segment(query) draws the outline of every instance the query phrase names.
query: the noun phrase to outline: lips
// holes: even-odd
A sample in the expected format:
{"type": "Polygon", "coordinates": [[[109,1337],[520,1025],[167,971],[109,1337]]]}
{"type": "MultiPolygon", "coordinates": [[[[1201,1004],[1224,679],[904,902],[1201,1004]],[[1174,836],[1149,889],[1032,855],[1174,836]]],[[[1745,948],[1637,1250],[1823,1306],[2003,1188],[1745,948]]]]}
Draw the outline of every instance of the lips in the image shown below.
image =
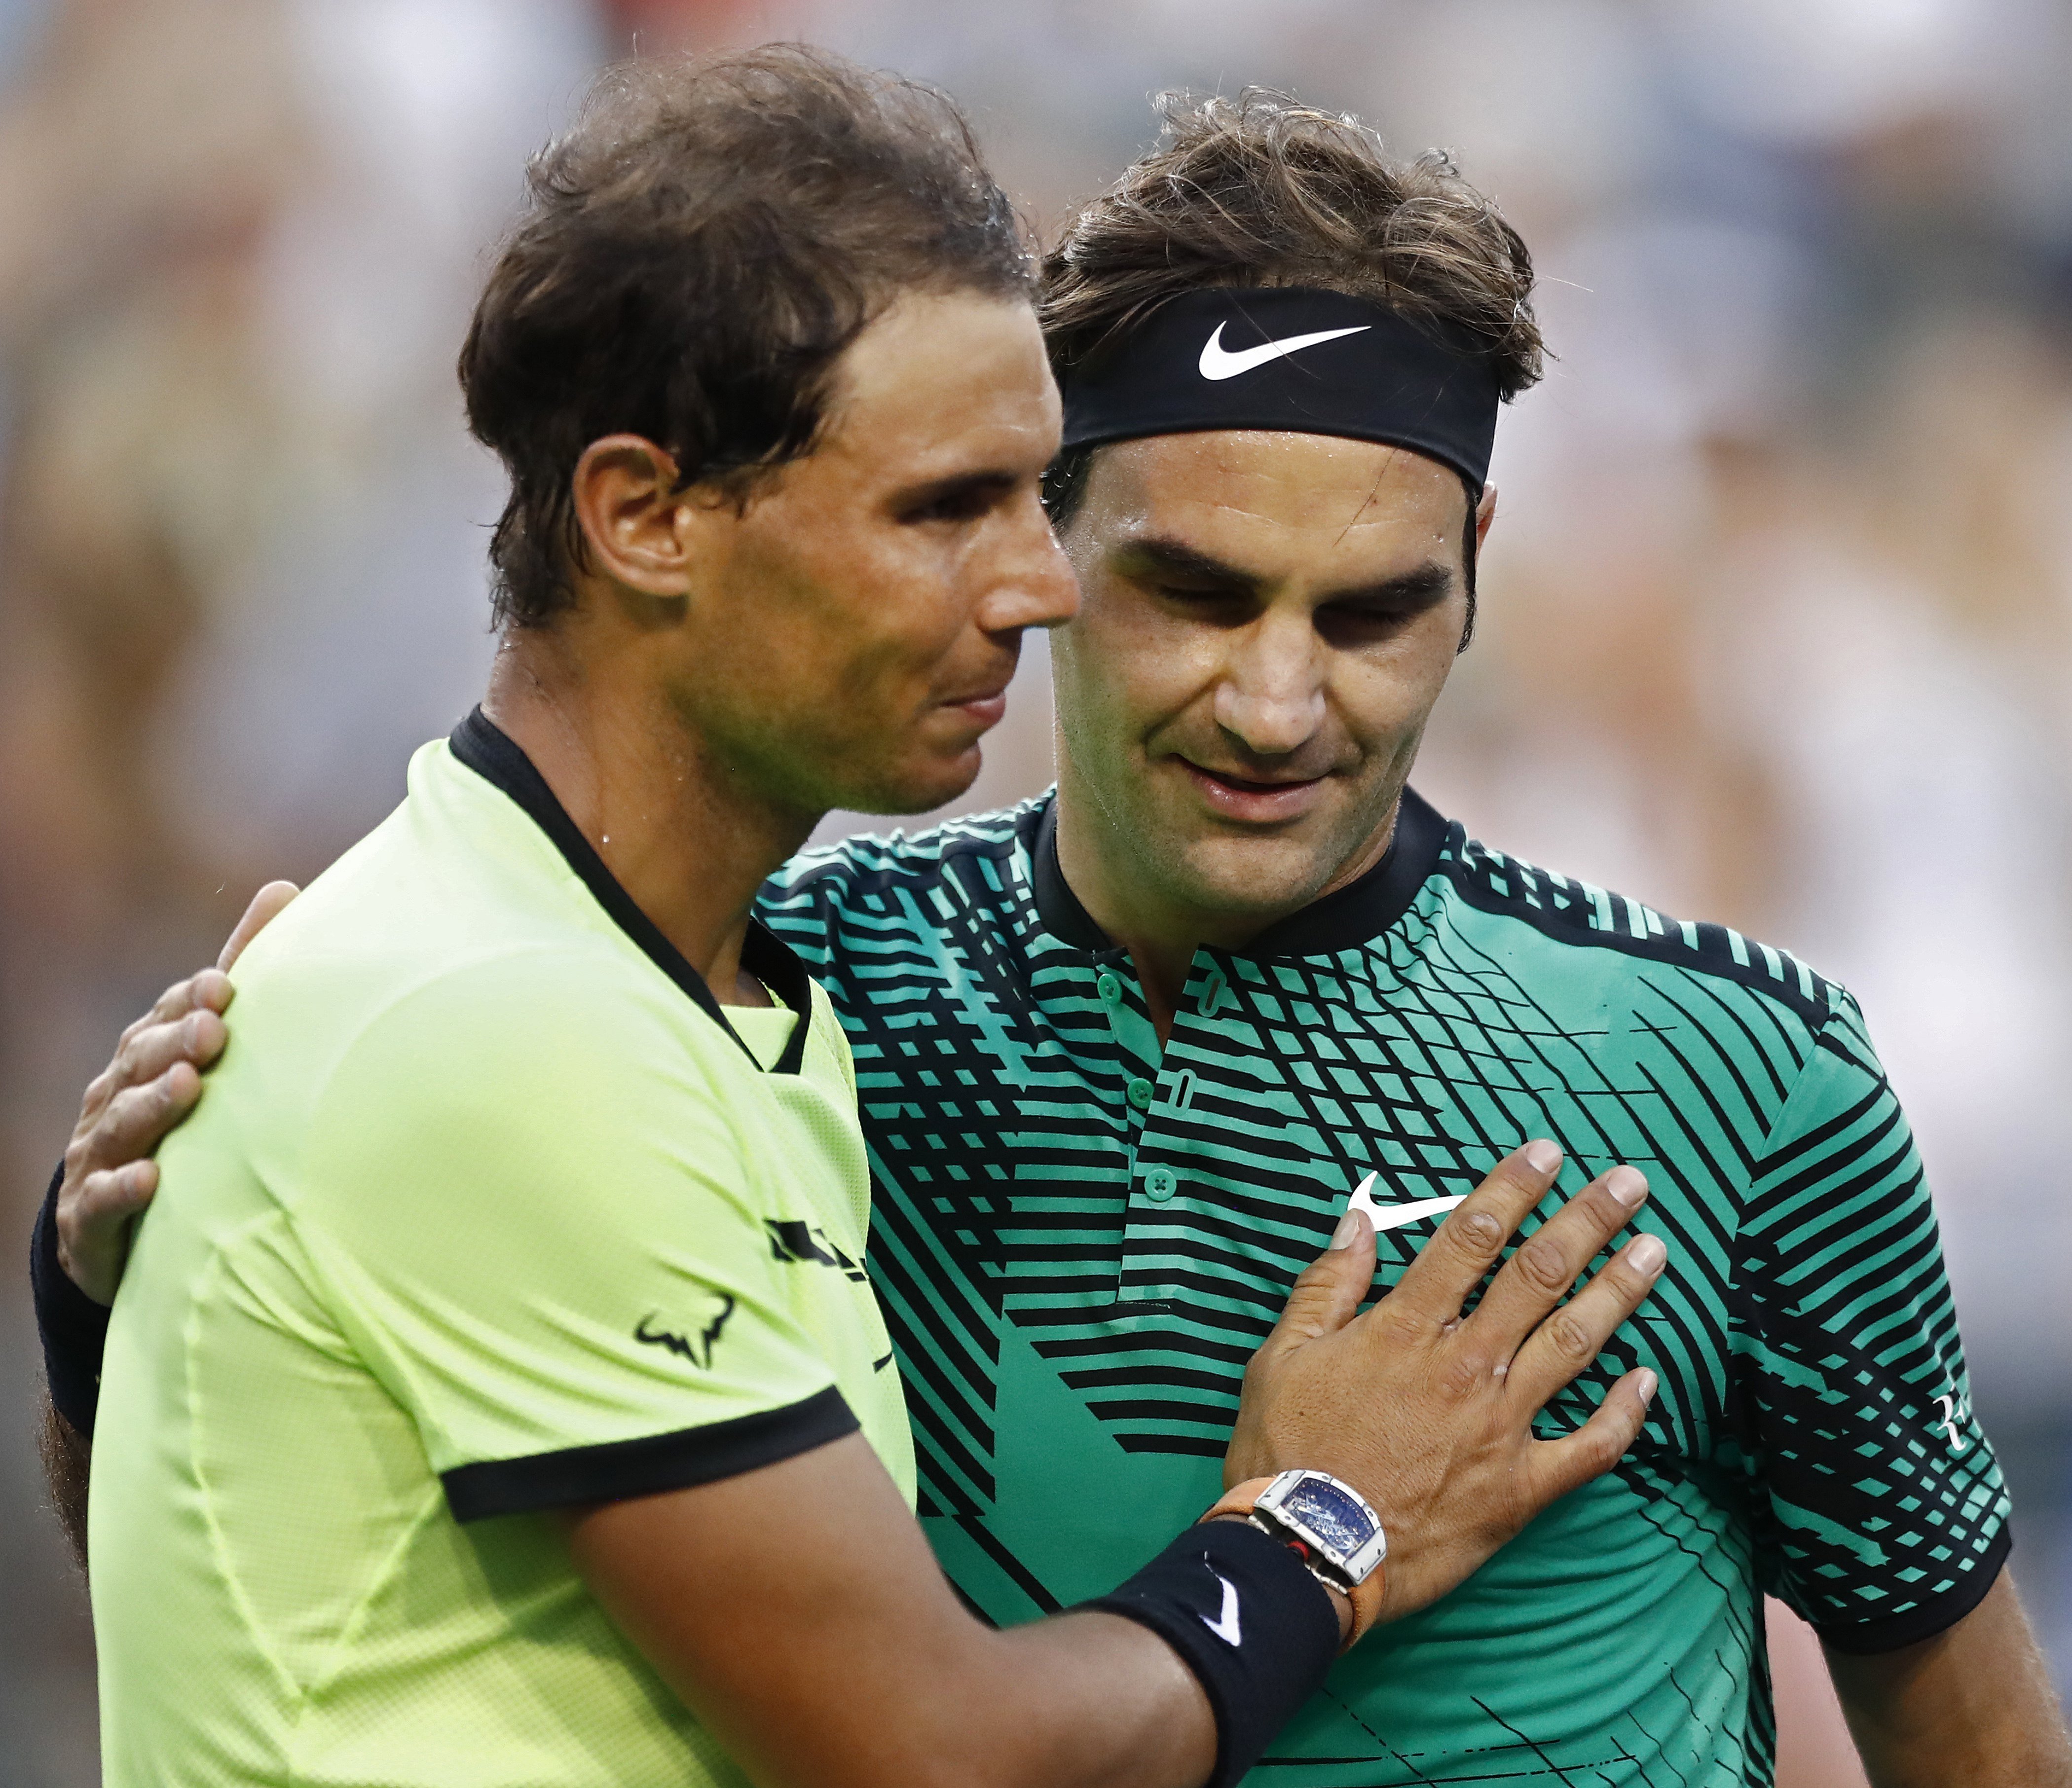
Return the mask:
{"type": "Polygon", "coordinates": [[[1182,758],[1178,761],[1211,809],[1229,819],[1255,824],[1285,822],[1308,812],[1318,797],[1326,779],[1322,777],[1270,781],[1240,777],[1230,771],[1209,770],[1182,758]]]}
{"type": "Polygon", "coordinates": [[[944,708],[968,717],[982,730],[989,729],[997,724],[1004,715],[1006,701],[1006,686],[1003,684],[968,696],[951,698],[942,704],[944,708]]]}

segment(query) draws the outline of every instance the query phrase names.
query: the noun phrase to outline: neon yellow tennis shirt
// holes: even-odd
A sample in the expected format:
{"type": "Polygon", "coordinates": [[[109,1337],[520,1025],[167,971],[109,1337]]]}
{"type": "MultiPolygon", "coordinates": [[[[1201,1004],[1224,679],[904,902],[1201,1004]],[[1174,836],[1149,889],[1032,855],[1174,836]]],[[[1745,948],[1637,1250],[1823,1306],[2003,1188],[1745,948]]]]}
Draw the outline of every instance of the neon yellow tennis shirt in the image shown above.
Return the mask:
{"type": "Polygon", "coordinates": [[[105,1780],[113,1788],[237,1783],[445,1788],[736,1783],[745,1779],[610,1623],[576,1576],[551,1510],[712,1482],[787,1457],[861,1428],[911,1500],[911,1447],[889,1341],[862,1269],[869,1186],[848,1051],[822,994],[782,944],[757,931],[744,960],[785,1002],[774,1013],[721,1011],[702,982],[613,881],[521,752],[479,713],[413,759],[406,801],[269,927],[239,964],[236,1037],[193,1118],[164,1147],[162,1186],[141,1230],[109,1330],[93,1467],[90,1528],[105,1780]]]}

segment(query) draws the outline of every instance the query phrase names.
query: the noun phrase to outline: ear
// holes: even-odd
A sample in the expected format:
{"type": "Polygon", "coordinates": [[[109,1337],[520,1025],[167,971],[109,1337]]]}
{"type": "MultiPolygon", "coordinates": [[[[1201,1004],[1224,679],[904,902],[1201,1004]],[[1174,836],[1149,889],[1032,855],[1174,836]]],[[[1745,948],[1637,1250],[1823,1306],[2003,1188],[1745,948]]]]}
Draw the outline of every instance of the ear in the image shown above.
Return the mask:
{"type": "Polygon", "coordinates": [[[594,570],[643,594],[678,598],[689,594],[691,570],[698,558],[697,539],[716,509],[725,512],[726,506],[699,502],[693,491],[679,487],[678,468],[672,455],[648,439],[632,434],[615,434],[594,442],[582,452],[572,479],[574,511],[594,570]]]}
{"type": "Polygon", "coordinates": [[[1498,492],[1494,485],[1485,486],[1477,508],[1475,523],[1476,545],[1478,557],[1495,515],[1498,492]]]}

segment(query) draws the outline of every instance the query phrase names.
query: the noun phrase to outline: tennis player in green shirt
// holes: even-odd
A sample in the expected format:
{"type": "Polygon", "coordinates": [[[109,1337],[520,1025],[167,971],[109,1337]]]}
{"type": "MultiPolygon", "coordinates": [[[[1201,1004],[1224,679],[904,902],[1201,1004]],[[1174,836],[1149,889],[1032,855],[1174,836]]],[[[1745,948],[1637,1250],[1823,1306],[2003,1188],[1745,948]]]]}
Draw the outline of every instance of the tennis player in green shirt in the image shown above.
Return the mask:
{"type": "Polygon", "coordinates": [[[264,933],[238,964],[240,1043],[163,1158],[164,1186],[137,1236],[107,1342],[89,1525],[106,1779],[113,1784],[1186,1784],[1235,1782],[1346,1644],[1444,1593],[1553,1498],[1609,1468],[1639,1430],[1654,1375],[1628,1374],[1575,1433],[1536,1441],[1530,1420],[1647,1294],[1665,1250],[1641,1236],[1543,1321],[1646,1196],[1638,1174],[1614,1168],[1570,1201],[1497,1271],[1507,1236],[1553,1183],[1560,1151],[1532,1142],[1503,1160],[1372,1311],[1373,1230],[1350,1212],[1252,1364],[1228,1497],[1112,1593],[1057,1617],[997,1633],[959,1606],[911,1516],[912,1458],[888,1336],[861,1272],[868,1186],[845,1045],[796,957],[748,917],[756,890],[830,807],[924,810],[968,786],[1026,628],[1066,619],[1076,596],[1037,495],[1060,431],[1018,231],[953,112],[927,92],[796,49],[615,72],[532,171],[532,203],[494,267],[461,360],[471,425],[509,467],[514,494],[493,541],[503,644],[483,708],[413,762],[406,801],[264,933]]]}

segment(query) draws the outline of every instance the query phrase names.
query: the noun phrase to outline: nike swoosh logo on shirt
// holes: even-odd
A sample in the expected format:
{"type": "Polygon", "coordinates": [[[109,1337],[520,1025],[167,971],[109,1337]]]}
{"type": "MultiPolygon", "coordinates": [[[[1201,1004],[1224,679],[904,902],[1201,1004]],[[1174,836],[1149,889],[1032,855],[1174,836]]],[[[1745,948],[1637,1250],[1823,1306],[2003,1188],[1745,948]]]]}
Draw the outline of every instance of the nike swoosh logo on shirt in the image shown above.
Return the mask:
{"type": "Polygon", "coordinates": [[[1230,379],[1309,347],[1364,331],[1373,326],[1359,326],[1321,331],[1272,341],[1243,351],[1228,351],[1221,346],[1221,337],[1226,324],[1219,323],[1201,352],[1198,369],[1205,380],[1217,381],[1230,379]]]}
{"type": "Polygon", "coordinates": [[[1207,1614],[1197,1614],[1211,1632],[1234,1648],[1240,1646],[1242,1638],[1238,1594],[1233,1585],[1211,1566],[1207,1566],[1223,1587],[1223,1601],[1219,1617],[1212,1621],[1207,1614]]]}
{"type": "Polygon", "coordinates": [[[1376,1232],[1402,1227],[1452,1210],[1465,1200],[1466,1194],[1416,1201],[1393,1206],[1380,1206],[1371,1198],[1371,1189],[1378,1174],[1371,1172],[1354,1191],[1348,1202],[1348,1208],[1365,1209],[1376,1232]]]}

